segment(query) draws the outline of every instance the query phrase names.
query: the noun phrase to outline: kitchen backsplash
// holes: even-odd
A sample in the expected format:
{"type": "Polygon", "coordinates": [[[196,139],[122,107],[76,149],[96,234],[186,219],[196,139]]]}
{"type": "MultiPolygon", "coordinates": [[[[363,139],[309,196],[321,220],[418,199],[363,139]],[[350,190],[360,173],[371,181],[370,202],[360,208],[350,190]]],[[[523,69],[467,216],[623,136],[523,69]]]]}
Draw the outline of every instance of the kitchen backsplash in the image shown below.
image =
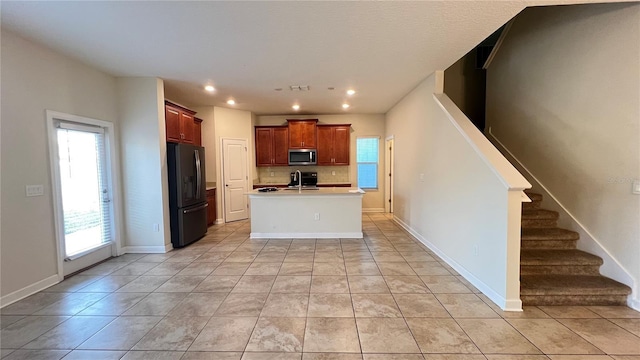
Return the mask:
{"type": "Polygon", "coordinates": [[[318,183],[350,183],[349,166],[293,166],[291,167],[258,167],[258,184],[288,184],[290,181],[290,173],[299,170],[303,172],[316,171],[318,174],[318,183]],[[335,175],[331,174],[335,171],[335,175]]]}

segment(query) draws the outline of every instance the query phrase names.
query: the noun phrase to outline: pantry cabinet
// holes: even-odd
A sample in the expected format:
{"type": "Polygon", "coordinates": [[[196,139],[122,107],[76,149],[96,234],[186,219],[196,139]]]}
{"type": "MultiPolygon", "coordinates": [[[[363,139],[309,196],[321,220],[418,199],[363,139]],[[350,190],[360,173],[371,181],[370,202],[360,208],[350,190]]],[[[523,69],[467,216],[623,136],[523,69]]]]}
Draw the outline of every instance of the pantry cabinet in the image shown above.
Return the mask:
{"type": "Polygon", "coordinates": [[[317,146],[317,139],[316,130],[318,119],[306,119],[304,120],[288,119],[289,139],[289,148],[294,149],[315,149],[317,146]]]}
{"type": "Polygon", "coordinates": [[[289,137],[289,130],[287,126],[256,126],[255,129],[256,166],[288,166],[288,153],[289,145],[288,141],[289,137]]]}
{"type": "Polygon", "coordinates": [[[338,125],[317,125],[317,136],[318,140],[317,151],[317,165],[349,165],[350,159],[350,134],[351,124],[340,124],[338,125]]]}

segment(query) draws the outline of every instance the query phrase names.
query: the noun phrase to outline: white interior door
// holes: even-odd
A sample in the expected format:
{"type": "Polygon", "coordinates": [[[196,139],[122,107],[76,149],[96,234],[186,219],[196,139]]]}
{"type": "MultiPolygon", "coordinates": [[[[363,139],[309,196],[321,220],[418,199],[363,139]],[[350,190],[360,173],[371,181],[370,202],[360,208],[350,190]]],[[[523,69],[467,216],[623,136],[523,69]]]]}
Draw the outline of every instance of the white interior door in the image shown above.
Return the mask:
{"type": "Polygon", "coordinates": [[[110,257],[115,253],[111,180],[108,134],[111,128],[97,124],[98,120],[80,118],[69,115],[55,116],[51,114],[48,118],[50,130],[50,142],[54,191],[57,235],[59,252],[59,270],[65,276],[85,268],[110,257]]]}
{"type": "Polygon", "coordinates": [[[225,217],[225,221],[228,222],[246,219],[248,218],[248,199],[247,195],[248,189],[248,178],[247,167],[248,159],[247,140],[243,139],[222,139],[223,156],[224,205],[225,217]]]}
{"type": "Polygon", "coordinates": [[[393,138],[386,139],[385,150],[385,179],[386,177],[385,186],[385,212],[389,213],[393,213],[393,153],[393,138]]]}

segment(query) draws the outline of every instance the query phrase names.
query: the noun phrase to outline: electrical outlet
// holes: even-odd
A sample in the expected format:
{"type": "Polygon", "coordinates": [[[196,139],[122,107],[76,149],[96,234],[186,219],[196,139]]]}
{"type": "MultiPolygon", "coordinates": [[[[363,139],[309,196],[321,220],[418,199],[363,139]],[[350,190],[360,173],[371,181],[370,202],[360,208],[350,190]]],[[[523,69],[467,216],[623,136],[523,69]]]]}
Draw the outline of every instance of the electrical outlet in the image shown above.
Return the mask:
{"type": "Polygon", "coordinates": [[[42,196],[43,194],[43,185],[26,185],[26,196],[29,197],[42,196]]]}
{"type": "Polygon", "coordinates": [[[335,176],[337,174],[335,173],[337,172],[333,171],[331,172],[332,176],[335,176]]]}
{"type": "Polygon", "coordinates": [[[473,247],[473,252],[474,256],[479,256],[479,247],[476,243],[473,247]]]}
{"type": "Polygon", "coordinates": [[[425,180],[425,176],[422,172],[419,176],[420,182],[424,182],[425,180]]]}
{"type": "Polygon", "coordinates": [[[155,232],[159,232],[160,230],[159,224],[155,223],[154,225],[153,223],[153,229],[155,232]]]}
{"type": "Polygon", "coordinates": [[[640,180],[634,180],[633,183],[633,188],[632,193],[635,194],[640,194],[640,180]]]}
{"type": "Polygon", "coordinates": [[[270,176],[273,177],[275,176],[275,173],[274,172],[270,172],[270,176]]]}
{"type": "Polygon", "coordinates": [[[314,220],[320,220],[320,215],[319,213],[315,213],[314,216],[314,220]]]}

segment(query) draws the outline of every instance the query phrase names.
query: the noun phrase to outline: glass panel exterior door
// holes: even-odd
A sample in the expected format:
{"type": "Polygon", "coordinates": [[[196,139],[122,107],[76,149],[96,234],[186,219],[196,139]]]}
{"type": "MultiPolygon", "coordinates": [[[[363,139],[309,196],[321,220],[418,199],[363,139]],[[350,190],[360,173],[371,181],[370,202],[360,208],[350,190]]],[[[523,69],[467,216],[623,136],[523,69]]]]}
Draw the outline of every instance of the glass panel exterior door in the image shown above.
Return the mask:
{"type": "Polygon", "coordinates": [[[61,188],[64,230],[64,258],[68,261],[70,257],[88,252],[111,241],[110,229],[111,219],[109,203],[110,199],[106,178],[106,168],[104,138],[104,134],[99,127],[94,131],[84,131],[76,128],[71,129],[63,123],[59,123],[57,134],[60,184],[61,188]]]}

